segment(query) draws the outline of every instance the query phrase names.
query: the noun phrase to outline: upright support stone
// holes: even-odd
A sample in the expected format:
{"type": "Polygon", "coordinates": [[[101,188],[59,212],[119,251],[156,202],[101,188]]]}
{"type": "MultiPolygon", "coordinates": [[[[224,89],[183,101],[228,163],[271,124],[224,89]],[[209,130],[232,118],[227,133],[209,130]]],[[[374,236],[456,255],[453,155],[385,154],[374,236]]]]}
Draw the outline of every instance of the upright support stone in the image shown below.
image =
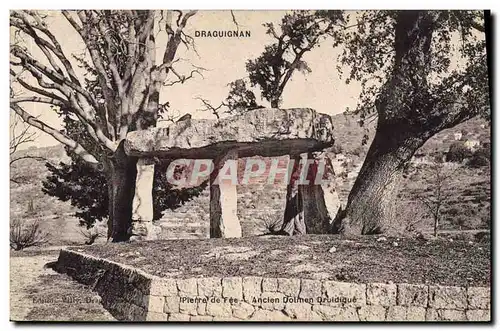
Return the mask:
{"type": "MultiPolygon", "coordinates": [[[[301,189],[304,208],[304,216],[306,224],[307,233],[316,234],[321,234],[328,233],[330,228],[331,223],[335,217],[341,205],[340,199],[336,187],[335,175],[331,161],[326,155],[319,158],[314,158],[314,162],[309,166],[307,178],[311,183],[304,185],[300,185],[299,189],[301,189]]],[[[312,158],[311,154],[308,158],[312,158]]]]}
{"type": "Polygon", "coordinates": [[[152,195],[154,175],[154,163],[152,160],[145,158],[140,158],[137,163],[137,172],[135,192],[133,203],[132,226],[132,240],[143,239],[156,239],[154,228],[152,223],[153,219],[153,200],[152,195]]]}
{"type": "Polygon", "coordinates": [[[314,158],[312,153],[302,154],[302,157],[297,156],[293,157],[294,162],[290,181],[287,187],[287,198],[282,232],[289,235],[306,234],[321,234],[328,233],[332,221],[340,207],[340,200],[336,189],[335,178],[332,165],[329,159],[325,156],[321,158],[314,158]],[[302,182],[306,180],[309,182],[302,182]]]}
{"type": "MultiPolygon", "coordinates": [[[[210,176],[210,238],[238,238],[242,236],[241,226],[237,214],[237,191],[236,187],[237,183],[227,179],[221,179],[227,177],[227,171],[236,172],[238,156],[237,150],[231,150],[214,160],[214,168],[210,176]],[[234,162],[232,167],[229,162],[234,162]]],[[[232,177],[237,179],[237,173],[231,173],[232,177]]]]}
{"type": "Polygon", "coordinates": [[[306,234],[306,228],[304,218],[304,209],[302,195],[302,191],[299,187],[301,165],[300,167],[301,159],[299,155],[290,155],[290,162],[288,170],[290,174],[287,178],[288,178],[286,201],[283,224],[281,231],[284,234],[293,235],[302,234],[306,234]]]}

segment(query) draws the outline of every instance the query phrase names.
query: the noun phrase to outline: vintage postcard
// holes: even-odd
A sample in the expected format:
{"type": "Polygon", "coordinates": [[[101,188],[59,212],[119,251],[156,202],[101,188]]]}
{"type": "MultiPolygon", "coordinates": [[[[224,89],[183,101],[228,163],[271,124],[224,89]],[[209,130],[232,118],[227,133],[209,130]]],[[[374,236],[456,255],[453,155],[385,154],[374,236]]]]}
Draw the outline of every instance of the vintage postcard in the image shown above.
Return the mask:
{"type": "Polygon", "coordinates": [[[491,60],[492,30],[489,10],[366,10],[208,11],[198,10],[11,10],[10,19],[10,321],[95,321],[218,322],[233,321],[389,322],[491,322],[491,60]]]}

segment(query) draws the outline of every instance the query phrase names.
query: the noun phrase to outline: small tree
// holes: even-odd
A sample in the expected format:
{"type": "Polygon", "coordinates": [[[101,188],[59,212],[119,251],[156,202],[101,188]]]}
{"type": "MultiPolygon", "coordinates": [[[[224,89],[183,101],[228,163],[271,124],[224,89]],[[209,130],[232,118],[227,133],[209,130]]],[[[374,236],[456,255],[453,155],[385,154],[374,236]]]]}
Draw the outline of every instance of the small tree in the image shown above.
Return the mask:
{"type": "MultiPolygon", "coordinates": [[[[79,209],[74,215],[80,220],[80,226],[84,226],[88,229],[92,228],[95,223],[103,220],[109,218],[108,197],[108,191],[109,187],[104,173],[82,161],[79,157],[73,156],[70,164],[60,163],[58,167],[47,163],[46,165],[50,173],[44,181],[42,191],[63,201],[70,201],[71,205],[79,209]]],[[[153,217],[155,220],[160,218],[166,209],[173,209],[177,208],[194,197],[199,195],[208,183],[204,183],[198,187],[175,189],[166,179],[166,167],[162,165],[156,165],[155,169],[153,193],[153,207],[154,213],[153,217]]]]}
{"type": "Polygon", "coordinates": [[[335,47],[340,41],[340,34],[341,28],[345,22],[344,17],[340,11],[295,11],[286,15],[282,18],[278,31],[272,23],[263,24],[267,29],[266,33],[275,40],[272,44],[266,46],[264,51],[258,58],[246,62],[246,68],[250,78],[251,86],[259,86],[263,98],[270,102],[272,108],[278,108],[282,100],[282,95],[286,86],[293,74],[297,71],[307,74],[311,72],[309,65],[303,60],[303,56],[317,46],[327,37],[331,36],[335,47]]]}
{"type": "Polygon", "coordinates": [[[436,162],[430,166],[430,176],[426,176],[426,182],[430,190],[427,196],[421,195],[419,199],[427,209],[432,217],[433,221],[433,232],[435,237],[438,237],[438,228],[440,225],[442,217],[442,208],[447,202],[454,192],[447,187],[450,178],[454,175],[457,168],[452,170],[445,167],[443,163],[438,163],[436,162]]]}
{"type": "MultiPolygon", "coordinates": [[[[15,153],[19,151],[19,147],[23,147],[30,143],[35,141],[38,136],[37,132],[34,132],[32,127],[23,123],[20,117],[14,113],[11,114],[10,131],[9,153],[10,155],[10,163],[11,167],[15,162],[25,159],[45,160],[45,158],[31,155],[29,154],[20,156],[15,153]]],[[[10,181],[16,182],[15,178],[10,181]]]]}

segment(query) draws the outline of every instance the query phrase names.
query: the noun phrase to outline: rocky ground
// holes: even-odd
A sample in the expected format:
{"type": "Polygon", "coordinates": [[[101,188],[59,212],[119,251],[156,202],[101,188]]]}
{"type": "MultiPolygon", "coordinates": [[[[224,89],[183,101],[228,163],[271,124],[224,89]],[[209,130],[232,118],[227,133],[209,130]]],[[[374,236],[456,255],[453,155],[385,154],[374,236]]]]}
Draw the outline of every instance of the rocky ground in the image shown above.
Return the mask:
{"type": "Polygon", "coordinates": [[[78,283],[65,275],[59,274],[49,268],[44,267],[47,263],[57,260],[59,249],[45,249],[11,253],[10,262],[10,320],[16,321],[111,321],[115,319],[100,305],[100,298],[89,288],[78,283]]]}
{"type": "Polygon", "coordinates": [[[331,235],[305,235],[296,237],[265,236],[231,239],[197,239],[173,240],[96,245],[74,248],[77,250],[91,255],[130,265],[159,276],[181,278],[201,276],[215,276],[219,277],[240,276],[286,277],[321,279],[361,283],[382,282],[431,284],[461,286],[490,286],[490,245],[489,240],[468,241],[448,239],[414,238],[374,236],[352,238],[348,239],[331,235]]]}

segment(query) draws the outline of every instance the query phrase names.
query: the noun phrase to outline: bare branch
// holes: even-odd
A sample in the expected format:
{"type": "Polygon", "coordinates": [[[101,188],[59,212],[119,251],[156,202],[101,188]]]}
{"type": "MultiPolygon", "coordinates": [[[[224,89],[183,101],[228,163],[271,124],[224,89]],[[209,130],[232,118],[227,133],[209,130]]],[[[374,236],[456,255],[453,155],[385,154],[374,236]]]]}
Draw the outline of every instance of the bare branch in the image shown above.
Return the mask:
{"type": "Polygon", "coordinates": [[[23,156],[14,158],[11,158],[10,162],[10,166],[11,165],[16,162],[23,159],[32,159],[40,161],[46,161],[48,160],[44,157],[28,155],[23,156]]]}
{"type": "Polygon", "coordinates": [[[92,164],[97,164],[98,162],[95,157],[86,151],[83,146],[68,137],[52,127],[42,122],[27,112],[21,107],[14,103],[10,105],[11,110],[12,109],[28,124],[39,129],[44,132],[50,135],[60,142],[72,149],[72,152],[79,156],[85,161],[92,164]]]}
{"type": "Polygon", "coordinates": [[[203,104],[204,106],[205,107],[198,110],[203,111],[210,111],[215,115],[218,120],[220,119],[219,110],[223,107],[227,107],[227,106],[223,101],[220,105],[216,106],[213,106],[208,100],[201,97],[197,97],[194,99],[201,101],[203,104]]]}

